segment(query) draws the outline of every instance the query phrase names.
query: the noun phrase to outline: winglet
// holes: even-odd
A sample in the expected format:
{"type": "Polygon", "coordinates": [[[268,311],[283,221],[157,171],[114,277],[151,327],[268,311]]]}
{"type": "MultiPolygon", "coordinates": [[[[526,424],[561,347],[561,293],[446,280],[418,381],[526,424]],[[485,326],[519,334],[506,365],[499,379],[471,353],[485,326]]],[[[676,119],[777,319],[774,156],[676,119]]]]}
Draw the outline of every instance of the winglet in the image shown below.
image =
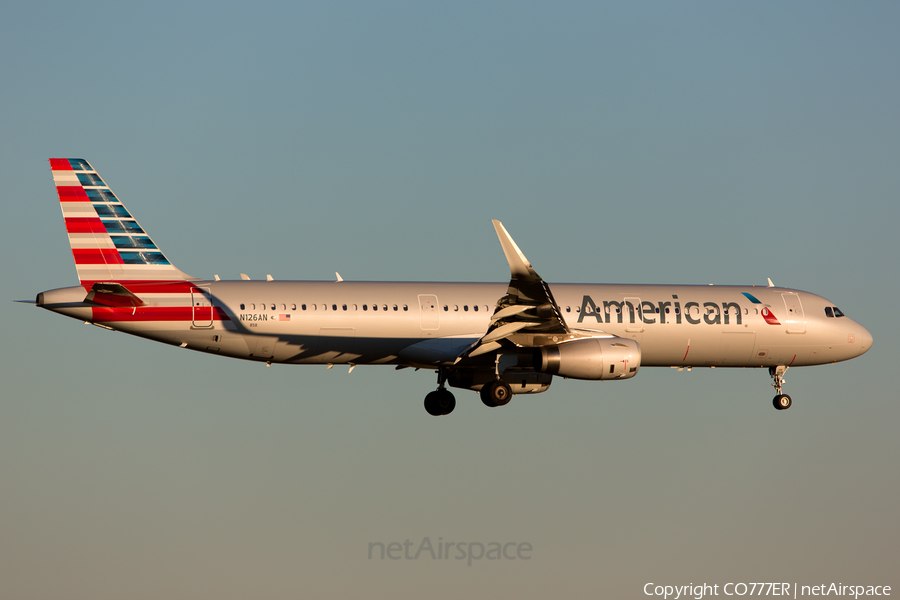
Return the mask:
{"type": "Polygon", "coordinates": [[[767,278],[768,283],[768,287],[775,287],[774,283],[772,282],[771,278],[767,278]]]}
{"type": "Polygon", "coordinates": [[[492,220],[493,224],[510,267],[512,277],[527,277],[540,278],[528,260],[511,237],[500,221],[496,220],[492,220]]]}

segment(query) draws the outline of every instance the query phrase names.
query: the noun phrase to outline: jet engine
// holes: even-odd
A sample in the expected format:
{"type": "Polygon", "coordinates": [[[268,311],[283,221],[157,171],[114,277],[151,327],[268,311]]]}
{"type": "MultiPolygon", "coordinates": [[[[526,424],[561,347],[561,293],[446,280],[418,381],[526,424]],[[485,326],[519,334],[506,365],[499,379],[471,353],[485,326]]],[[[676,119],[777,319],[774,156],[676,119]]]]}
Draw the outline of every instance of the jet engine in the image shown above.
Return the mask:
{"type": "Polygon", "coordinates": [[[627,379],[635,376],[640,368],[641,354],[640,346],[635,340],[615,337],[611,338],[597,338],[579,339],[549,346],[535,348],[534,361],[535,369],[541,372],[573,379],[599,380],[627,379]]]}

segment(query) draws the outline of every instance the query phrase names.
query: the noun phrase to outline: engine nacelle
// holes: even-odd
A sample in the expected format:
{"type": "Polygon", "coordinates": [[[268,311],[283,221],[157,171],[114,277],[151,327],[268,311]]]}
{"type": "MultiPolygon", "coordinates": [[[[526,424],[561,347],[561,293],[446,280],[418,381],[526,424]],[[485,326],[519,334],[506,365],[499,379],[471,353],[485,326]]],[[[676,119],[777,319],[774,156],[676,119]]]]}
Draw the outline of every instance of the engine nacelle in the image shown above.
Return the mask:
{"type": "Polygon", "coordinates": [[[570,341],[553,346],[544,346],[535,349],[534,362],[537,371],[574,379],[599,380],[628,379],[635,376],[640,368],[641,353],[639,344],[634,340],[622,338],[590,338],[570,341]]]}

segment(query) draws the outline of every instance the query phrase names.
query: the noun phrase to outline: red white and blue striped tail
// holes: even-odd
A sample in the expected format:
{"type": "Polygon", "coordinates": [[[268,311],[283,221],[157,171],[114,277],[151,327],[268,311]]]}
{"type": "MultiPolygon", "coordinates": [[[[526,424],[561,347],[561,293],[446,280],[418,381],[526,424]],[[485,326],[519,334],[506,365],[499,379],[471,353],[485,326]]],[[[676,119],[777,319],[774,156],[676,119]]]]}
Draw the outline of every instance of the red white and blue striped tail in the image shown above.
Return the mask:
{"type": "Polygon", "coordinates": [[[82,159],[49,159],[79,279],[83,285],[89,286],[99,282],[184,281],[194,279],[173,266],[88,162],[82,159]]]}

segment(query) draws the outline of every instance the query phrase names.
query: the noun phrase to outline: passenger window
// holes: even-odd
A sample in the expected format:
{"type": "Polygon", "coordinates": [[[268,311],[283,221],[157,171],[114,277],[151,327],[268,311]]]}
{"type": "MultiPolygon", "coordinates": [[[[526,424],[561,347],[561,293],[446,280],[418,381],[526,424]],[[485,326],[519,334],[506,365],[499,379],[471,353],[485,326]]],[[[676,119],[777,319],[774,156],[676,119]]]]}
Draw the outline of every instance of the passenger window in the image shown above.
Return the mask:
{"type": "Polygon", "coordinates": [[[457,312],[459,311],[459,307],[458,305],[454,305],[454,311],[457,312]]]}
{"type": "Polygon", "coordinates": [[[464,305],[464,311],[468,312],[469,308],[468,310],[468,305],[464,305]]]}
{"type": "Polygon", "coordinates": [[[302,304],[301,307],[302,310],[305,311],[307,310],[307,306],[306,304],[302,304]]]}
{"type": "Polygon", "coordinates": [[[365,304],[363,306],[362,305],[363,311],[367,311],[368,310],[368,306],[369,305],[365,304]]]}
{"type": "Polygon", "coordinates": [[[245,310],[245,306],[242,302],[242,304],[240,304],[240,310],[245,310]]]}
{"type": "Polygon", "coordinates": [[[569,313],[571,312],[571,307],[569,306],[566,307],[566,312],[569,313]]]}
{"type": "Polygon", "coordinates": [[[377,304],[373,304],[373,311],[377,311],[378,309],[378,308],[377,304]]]}
{"type": "Polygon", "coordinates": [[[474,305],[473,310],[477,312],[479,309],[478,305],[474,305]]]}
{"type": "Polygon", "coordinates": [[[444,305],[443,310],[446,312],[448,312],[449,308],[448,305],[444,305]]]}
{"type": "Polygon", "coordinates": [[[832,312],[832,307],[825,307],[825,313],[827,317],[832,318],[834,317],[833,310],[832,312]]]}
{"type": "Polygon", "coordinates": [[[387,305],[383,305],[382,310],[386,312],[388,309],[387,305]]]}
{"type": "Polygon", "coordinates": [[[274,304],[271,305],[271,310],[276,310],[276,305],[274,304]]]}
{"type": "Polygon", "coordinates": [[[291,305],[291,310],[294,311],[297,309],[297,305],[295,303],[291,305]]]}
{"type": "Polygon", "coordinates": [[[257,304],[253,303],[251,305],[251,310],[255,310],[256,309],[256,305],[257,304]]]}
{"type": "Polygon", "coordinates": [[[833,309],[835,317],[842,317],[846,316],[836,307],[833,307],[833,309]]]}
{"type": "Polygon", "coordinates": [[[348,305],[344,304],[343,303],[342,308],[345,311],[347,311],[347,306],[348,305]]]}
{"type": "Polygon", "coordinates": [[[403,311],[408,311],[408,305],[403,305],[403,311]]]}
{"type": "Polygon", "coordinates": [[[398,307],[395,303],[393,306],[393,309],[395,312],[398,311],[398,307]]]}
{"type": "Polygon", "coordinates": [[[332,305],[332,310],[336,311],[337,309],[337,305],[335,304],[332,305]]]}

